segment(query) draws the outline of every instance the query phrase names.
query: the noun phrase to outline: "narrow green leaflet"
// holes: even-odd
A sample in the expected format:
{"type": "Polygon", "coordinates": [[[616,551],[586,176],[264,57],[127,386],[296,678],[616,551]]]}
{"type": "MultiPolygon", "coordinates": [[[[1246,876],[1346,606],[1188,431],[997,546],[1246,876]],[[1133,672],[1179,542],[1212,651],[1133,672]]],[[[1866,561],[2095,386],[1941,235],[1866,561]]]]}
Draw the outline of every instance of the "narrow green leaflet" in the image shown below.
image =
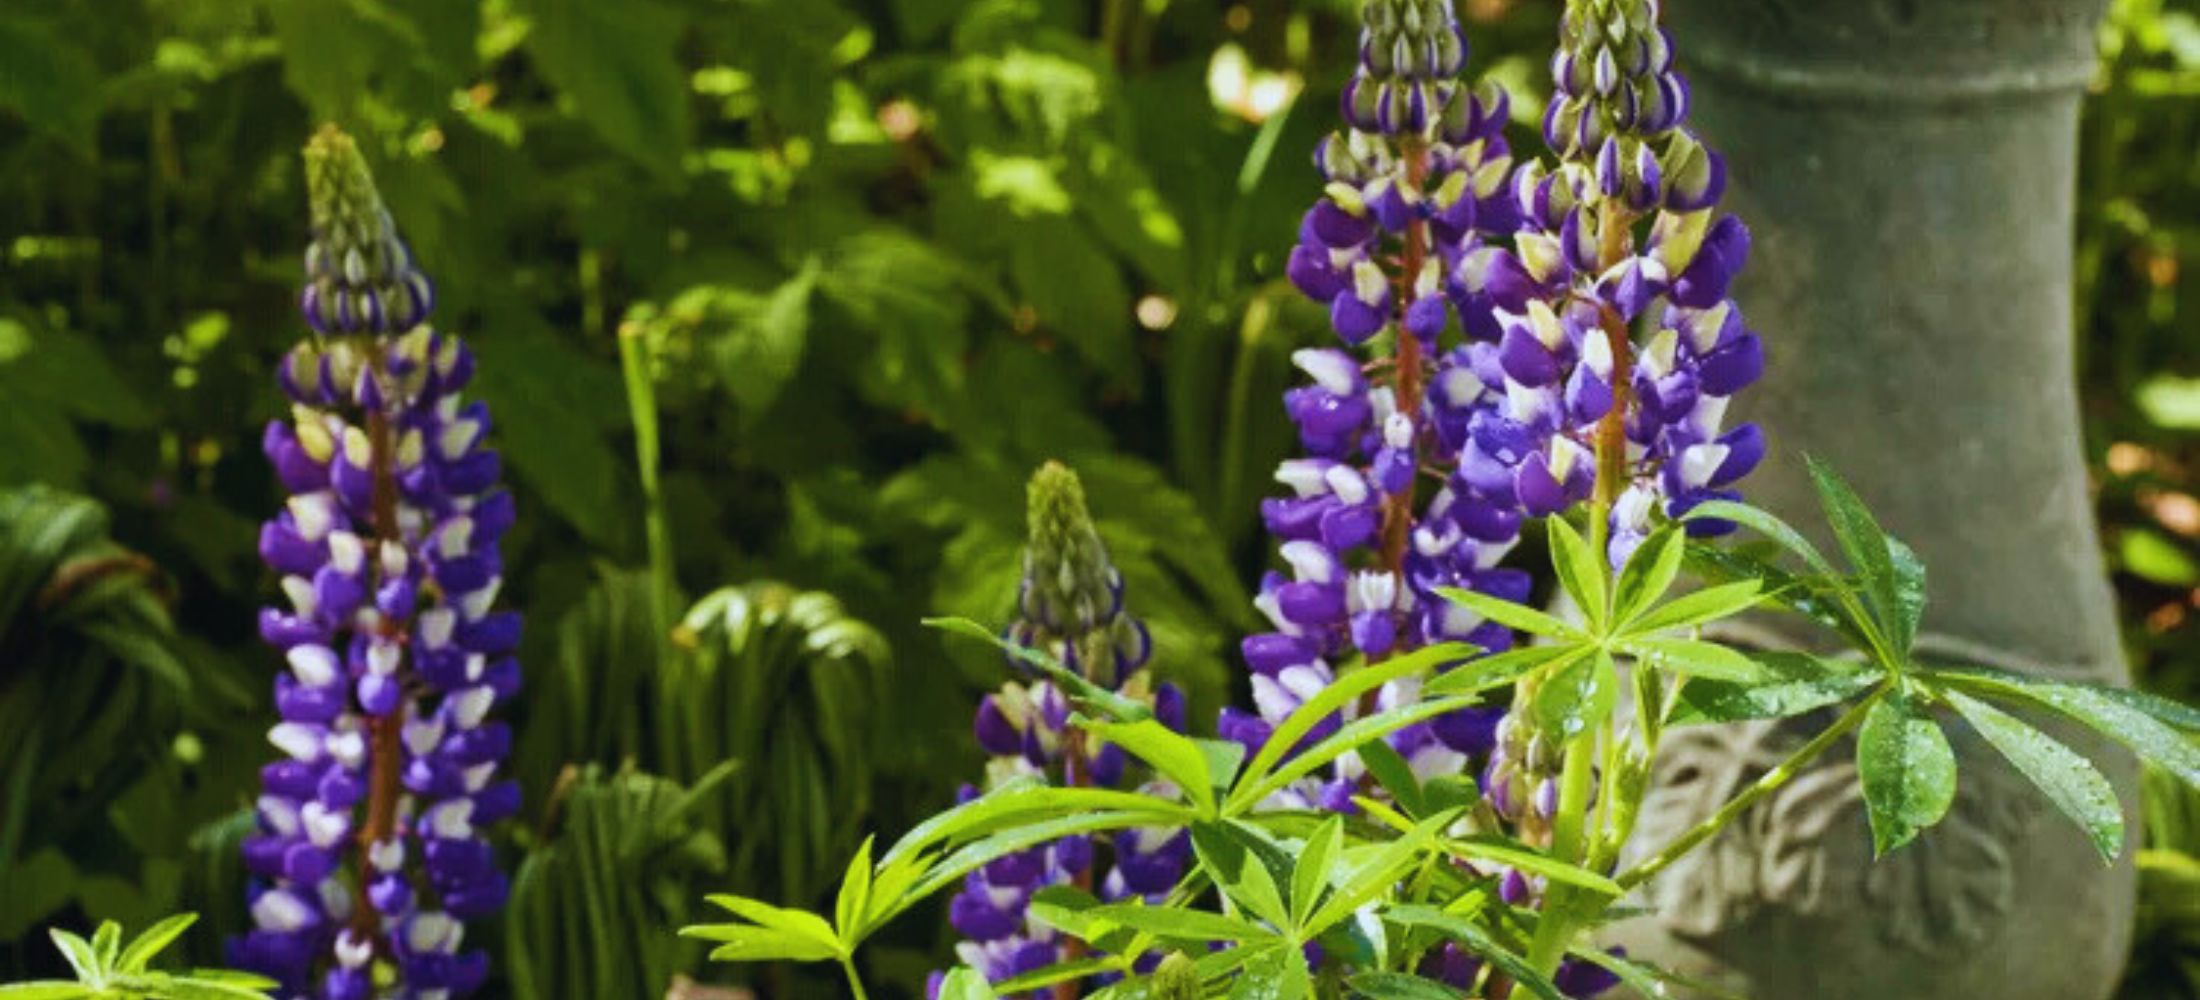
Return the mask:
{"type": "Polygon", "coordinates": [[[92,945],[79,935],[57,928],[51,928],[49,932],[50,937],[80,979],[95,984],[102,982],[104,970],[92,945]]]}
{"type": "Polygon", "coordinates": [[[1678,986],[1693,994],[1720,1000],[1745,1000],[1738,995],[1692,978],[1681,976],[1657,967],[1623,958],[1597,949],[1576,949],[1572,953],[1576,958],[1601,967],[1619,977],[1623,984],[1643,997],[1660,998],[1674,996],[1673,987],[1678,986]]]}
{"type": "Polygon", "coordinates": [[[1498,945],[1485,929],[1469,920],[1426,905],[1406,905],[1392,908],[1384,913],[1385,920],[1407,926],[1424,927],[1453,940],[1514,980],[1518,987],[1543,1000],[1568,1000],[1551,981],[1537,972],[1524,958],[1498,945]]]}
{"type": "Polygon", "coordinates": [[[1291,894],[1291,923],[1295,926],[1303,926],[1322,898],[1328,883],[1328,874],[1341,849],[1343,838],[1342,817],[1332,815],[1307,840],[1293,867],[1291,894]]]}
{"type": "MultiPolygon", "coordinates": [[[[1422,648],[1411,653],[1347,672],[1288,715],[1239,775],[1237,785],[1242,789],[1262,781],[1277,763],[1323,720],[1348,704],[1356,703],[1363,694],[1393,680],[1421,673],[1446,663],[1465,659],[1477,652],[1474,646],[1456,643],[1443,643],[1422,648]]],[[[1234,791],[1229,799],[1233,805],[1240,803],[1240,796],[1234,791]]]]}
{"type": "Polygon", "coordinates": [[[831,925],[815,914],[802,910],[777,907],[754,899],[728,894],[713,894],[705,897],[707,901],[761,927],[807,939],[829,949],[838,950],[839,939],[831,925]]]}
{"type": "Polygon", "coordinates": [[[1912,699],[1899,695],[1881,700],[1872,707],[1858,731],[1857,764],[1877,854],[1883,856],[1914,839],[1919,832],[1941,821],[1952,803],[1956,788],[1956,759],[1942,728],[1912,699]]]}
{"type": "Polygon", "coordinates": [[[1157,720],[1151,718],[1127,723],[1087,721],[1082,724],[1086,729],[1117,745],[1175,783],[1205,817],[1215,815],[1215,785],[1207,754],[1191,739],[1174,732],[1157,720]]]}
{"type": "Polygon", "coordinates": [[[1007,641],[982,625],[967,618],[923,618],[922,623],[930,627],[982,640],[1036,668],[1064,687],[1078,704],[1089,707],[1112,719],[1130,721],[1153,718],[1151,707],[1093,683],[1077,672],[1067,668],[1051,656],[1007,641]]]}
{"type": "Polygon", "coordinates": [[[938,995],[938,1000],[998,1000],[998,994],[981,974],[966,967],[961,967],[950,972],[943,978],[938,995]]]}
{"type": "Polygon", "coordinates": [[[1838,543],[1862,579],[1874,611],[1896,655],[1908,652],[1914,638],[1917,621],[1906,616],[1907,603],[1900,597],[1896,571],[1888,538],[1864,503],[1838,474],[1826,465],[1806,455],[1808,470],[1838,543]]]}
{"type": "Polygon", "coordinates": [[[871,858],[873,840],[867,836],[847,867],[835,902],[835,926],[839,941],[853,941],[861,936],[869,912],[873,870],[871,858]]]}
{"type": "Polygon", "coordinates": [[[1893,598],[1896,603],[1893,612],[1897,622],[1905,623],[1897,639],[1901,648],[1906,650],[1914,644],[1917,626],[1922,620],[1927,605],[1926,568],[1922,560],[1907,544],[1892,536],[1887,536],[1887,543],[1894,574],[1893,598]]]}
{"type": "Polygon", "coordinates": [[[1865,692],[1884,680],[1884,674],[1861,664],[1824,658],[1800,652],[1780,651],[1751,654],[1762,676],[1758,684],[1740,684],[1698,677],[1683,684],[1667,722],[1672,725],[1682,725],[1791,717],[1845,701],[1865,692]]]}
{"type": "Polygon", "coordinates": [[[1207,911],[1146,905],[1142,901],[1096,907],[1088,913],[1092,917],[1169,939],[1204,943],[1216,941],[1249,942],[1275,938],[1274,933],[1247,921],[1207,911]]]}
{"type": "MultiPolygon", "coordinates": [[[[996,987],[996,992],[1017,996],[1033,991],[1042,990],[1060,983],[1082,980],[1102,973],[1123,971],[1125,963],[1113,958],[1089,958],[1055,964],[1005,980],[996,987]]],[[[943,987],[942,998],[948,996],[943,987]]]]}
{"type": "Polygon", "coordinates": [[[1421,787],[1408,762],[1386,742],[1375,741],[1364,744],[1360,752],[1360,759],[1382,788],[1389,793],[1407,815],[1418,817],[1424,815],[1427,810],[1421,787]]]}
{"type": "Polygon", "coordinates": [[[121,948],[121,927],[116,921],[104,920],[96,927],[90,943],[100,968],[112,970],[116,964],[121,948]]]}
{"type": "Polygon", "coordinates": [[[92,988],[82,983],[50,980],[0,985],[0,1000],[75,1000],[92,997],[92,988]]]}
{"type": "Polygon", "coordinates": [[[2191,710],[2164,699],[2124,689],[2069,683],[1982,668],[1960,668],[1931,672],[1934,679],[1984,697],[2019,700],[2062,714],[2116,741],[2190,785],[2200,786],[2200,745],[2168,722],[2191,710]]]}
{"type": "Polygon", "coordinates": [[[1435,589],[1439,596],[1507,626],[1533,634],[1561,638],[1578,638],[1581,634],[1579,630],[1555,617],[1538,610],[1472,591],[1454,587],[1444,587],[1435,589]]]}
{"type": "Polygon", "coordinates": [[[1682,516],[1684,521],[1707,520],[1725,520],[1750,528],[1771,539],[1785,549],[1801,557],[1810,569],[1824,576],[1835,577],[1841,576],[1819,550],[1794,528],[1773,514],[1739,502],[1720,500],[1711,500],[1693,507],[1682,516]]]}
{"type": "Polygon", "coordinates": [[[1494,861],[1533,875],[1540,875],[1552,881],[1573,885],[1616,898],[1624,894],[1624,889],[1607,877],[1577,866],[1555,859],[1506,839],[1488,836],[1475,836],[1442,841],[1444,849],[1456,857],[1494,861]]]}
{"type": "Polygon", "coordinates": [[[122,951],[115,964],[117,971],[131,973],[144,971],[150,959],[172,943],[197,921],[197,914],[186,913],[171,916],[158,922],[143,932],[122,951]]]}
{"type": "Polygon", "coordinates": [[[1511,684],[1532,670],[1564,657],[1586,655],[1588,647],[1577,642],[1526,646],[1473,660],[1435,678],[1424,685],[1423,692],[1430,696],[1472,694],[1511,684]]]}
{"type": "Polygon", "coordinates": [[[1279,886],[1278,877],[1289,878],[1290,862],[1280,846],[1258,835],[1255,830],[1228,822],[1203,822],[1192,825],[1189,835],[1197,858],[1225,895],[1242,909],[1279,928],[1291,925],[1290,913],[1279,886]]]}
{"type": "Polygon", "coordinates": [[[1284,944],[1267,948],[1247,958],[1243,971],[1232,987],[1229,997],[1233,1000],[1303,1000],[1312,994],[1313,984],[1302,950],[1295,946],[1284,944]]]}
{"type": "Polygon", "coordinates": [[[872,916],[870,923],[874,926],[896,915],[913,903],[959,881],[972,870],[1006,855],[1070,835],[1154,825],[1151,813],[1126,811],[1073,813],[1003,831],[963,846],[937,863],[920,881],[889,908],[872,916]]]}
{"type": "Polygon", "coordinates": [[[1753,684],[1765,679],[1765,673],[1753,659],[1741,652],[1719,644],[1689,639],[1667,638],[1636,638],[1626,640],[1620,645],[1621,650],[1636,656],[1661,670],[1741,684],[1753,684]]]}
{"type": "Polygon", "coordinates": [[[1372,1000],[1459,1000],[1467,995],[1443,983],[1404,972],[1369,972],[1352,977],[1346,983],[1357,995],[1372,1000]]]}
{"type": "Polygon", "coordinates": [[[940,843],[953,843],[986,835],[1005,827],[1080,812],[1105,811],[1121,812],[1146,811],[1153,815],[1153,825],[1174,825],[1190,819],[1195,814],[1190,807],[1139,793],[1089,788],[1059,788],[1030,780],[1008,784],[926,819],[908,832],[880,859],[886,867],[940,843]]]}
{"type": "Polygon", "coordinates": [[[1623,619],[1622,635],[1648,635],[1671,629],[1691,628],[1734,615],[1753,607],[1763,600],[1761,580],[1750,579],[1690,592],[1630,620],[1623,619]]]}
{"type": "Polygon", "coordinates": [[[720,943],[708,954],[713,961],[788,961],[807,962],[833,960],[841,957],[837,948],[808,937],[772,928],[746,924],[691,925],[681,929],[680,935],[720,943]]]}
{"type": "Polygon", "coordinates": [[[1669,590],[1678,575],[1686,549],[1684,532],[1676,526],[1668,525],[1655,532],[1636,549],[1623,568],[1617,582],[1613,621],[1618,629],[1624,629],[1669,590]]]}
{"type": "Polygon", "coordinates": [[[1553,566],[1562,587],[1573,599],[1593,628],[1600,631],[1610,619],[1603,562],[1580,535],[1563,517],[1546,518],[1553,566]]]}
{"type": "Polygon", "coordinates": [[[1405,872],[1416,864],[1421,853],[1429,848],[1442,830],[1458,817],[1458,811],[1446,811],[1423,820],[1410,831],[1387,843],[1365,847],[1347,853],[1358,857],[1348,859],[1349,869],[1337,882],[1336,890],[1314,915],[1299,928],[1302,939],[1309,939],[1348,917],[1356,910],[1392,889],[1405,872]]]}
{"type": "Polygon", "coordinates": [[[2125,832],[2121,806],[2113,787],[2088,760],[2041,731],[1981,701],[1953,690],[1943,692],[1948,701],[1991,744],[2085,832],[2105,863],[2112,863],[2122,852],[2125,832]]]}
{"type": "Polygon", "coordinates": [[[1591,731],[1608,717],[1616,706],[1619,684],[1616,668],[1609,654],[1599,650],[1591,656],[1576,657],[1555,669],[1536,691],[1533,707],[1537,722],[1544,732],[1554,734],[1562,740],[1571,740],[1591,731]]]}
{"type": "MultiPolygon", "coordinates": [[[[1270,794],[1342,755],[1371,741],[1430,718],[1473,705],[1476,700],[1470,697],[1433,698],[1433,699],[1355,720],[1254,783],[1241,778],[1224,811],[1227,815],[1239,815],[1249,811],[1270,794]]],[[[1279,727],[1278,734],[1270,737],[1270,743],[1276,742],[1282,732],[1279,727]]]]}

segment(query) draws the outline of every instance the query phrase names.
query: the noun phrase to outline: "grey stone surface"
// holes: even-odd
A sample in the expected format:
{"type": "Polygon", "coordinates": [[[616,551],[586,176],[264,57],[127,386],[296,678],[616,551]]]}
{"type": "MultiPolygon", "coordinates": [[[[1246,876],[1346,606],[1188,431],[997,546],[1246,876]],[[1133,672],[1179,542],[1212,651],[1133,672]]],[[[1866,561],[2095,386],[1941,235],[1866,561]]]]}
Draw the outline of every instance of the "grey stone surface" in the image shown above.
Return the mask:
{"type": "MultiPolygon", "coordinates": [[[[1753,500],[1802,524],[1818,518],[1799,456],[1806,451],[1832,462],[1932,568],[1927,629],[1938,654],[2098,680],[2126,680],[2083,467],[2072,364],[2071,263],[2075,124],[2099,0],[1676,0],[1666,14],[1696,95],[1694,122],[1732,166],[1728,206],[1752,226],[1756,251],[1737,291],[1748,320],[1765,338],[1769,370],[1745,409],[1766,425],[1775,454],[1747,485],[1753,500]]],[[[1949,823],[1917,844],[1875,865],[1850,763],[1838,754],[1649,889],[1659,914],[1614,930],[1633,949],[1767,1000],[1961,998],[2096,1000],[2109,994],[2127,950],[2132,882],[2129,867],[2103,868],[2068,825],[1997,760],[1966,747],[1962,795],[1949,823]]],[[[1783,755],[1798,729],[1757,727],[1691,733],[1677,739],[1637,843],[1654,843],[1701,816],[1783,755]]],[[[2130,795],[2130,763],[2111,756],[2113,775],[2130,795]]]]}

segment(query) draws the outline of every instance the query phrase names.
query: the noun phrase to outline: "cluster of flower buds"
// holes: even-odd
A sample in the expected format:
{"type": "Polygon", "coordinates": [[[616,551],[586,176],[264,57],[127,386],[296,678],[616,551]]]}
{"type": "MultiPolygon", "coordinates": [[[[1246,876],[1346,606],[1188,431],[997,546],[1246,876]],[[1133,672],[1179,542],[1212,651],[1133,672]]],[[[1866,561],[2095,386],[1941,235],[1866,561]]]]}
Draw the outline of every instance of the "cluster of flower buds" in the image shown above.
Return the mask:
{"type": "Polygon", "coordinates": [[[503,574],[498,541],[515,520],[511,495],[498,487],[500,459],[484,445],[490,422],[484,406],[461,399],[474,363],[463,342],[423,326],[433,293],[397,237],[353,141],[331,127],[306,148],[315,237],[300,305],[319,336],[294,348],[279,367],[293,417],[269,424],[262,445],[290,499],[260,533],[259,554],[280,577],[285,603],[261,611],[260,634],[286,658],[273,690],[281,720],[268,734],[284,758],[263,768],[257,830],[243,845],[255,929],[232,942],[232,963],[278,980],[285,1000],[443,999],[474,992],[488,977],[486,953],[462,950],[463,922],[500,909],[509,887],[479,829],[518,811],[518,786],[495,775],[512,742],[510,730],[488,714],[519,690],[519,615],[493,609],[503,574]]]}
{"type": "MultiPolygon", "coordinates": [[[[1005,634],[1010,643],[1049,655],[1093,683],[1151,705],[1157,719],[1180,733],[1185,727],[1185,701],[1174,684],[1155,685],[1145,667],[1152,654],[1151,632],[1125,609],[1124,584],[1093,524],[1078,476],[1060,463],[1047,463],[1029,483],[1029,531],[1018,598],[1018,617],[1005,634]]],[[[1101,878],[1089,837],[1070,837],[998,859],[971,873],[950,904],[950,922],[966,940],[957,947],[960,960],[994,983],[1065,960],[1062,944],[1054,931],[1026,920],[1031,895],[1046,886],[1072,884],[1094,889],[1109,901],[1140,897],[1156,902],[1182,878],[1190,858],[1189,836],[1180,829],[1126,830],[1112,838],[1111,863],[1101,878]]],[[[978,744],[989,754],[987,788],[1025,777],[1062,785],[1117,787],[1126,780],[1128,757],[1117,745],[1088,746],[1069,722],[1069,700],[1052,680],[1030,679],[1006,684],[981,702],[973,726],[978,744]]],[[[965,802],[983,791],[973,784],[960,790],[965,802]]],[[[936,994],[941,976],[934,974],[931,989],[936,994]]]]}

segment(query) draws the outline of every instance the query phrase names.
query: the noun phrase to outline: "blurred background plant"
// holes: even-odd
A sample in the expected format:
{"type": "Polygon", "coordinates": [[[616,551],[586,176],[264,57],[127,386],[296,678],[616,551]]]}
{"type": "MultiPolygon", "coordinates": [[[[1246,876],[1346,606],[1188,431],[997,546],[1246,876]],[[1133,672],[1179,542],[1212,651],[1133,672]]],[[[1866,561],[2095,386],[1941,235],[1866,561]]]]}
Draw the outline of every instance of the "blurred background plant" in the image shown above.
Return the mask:
{"type": "MultiPolygon", "coordinates": [[[[277,409],[271,365],[300,330],[291,309],[305,201],[296,156],[323,119],[359,135],[418,254],[442,279],[444,315],[482,355],[523,518],[507,542],[509,593],[535,621],[518,719],[525,821],[510,835],[523,873],[497,989],[533,997],[583,988],[567,976],[710,978],[690,955],[634,929],[677,926],[683,878],[800,904],[863,831],[904,829],[979,763],[962,727],[998,663],[917,626],[922,613],[1005,618],[1018,569],[1023,481],[1047,457],[1082,475],[1110,553],[1139,597],[1162,676],[1189,690],[1196,718],[1225,698],[1269,471],[1291,443],[1273,411],[1291,350],[1322,341],[1326,319],[1280,280],[1314,177],[1293,151],[1312,147],[1352,56],[1353,0],[13,0],[0,9],[0,979],[55,972],[35,929],[107,918],[138,926],[176,908],[206,917],[186,946],[201,965],[238,925],[237,810],[248,802],[273,662],[253,641],[253,609],[273,591],[253,557],[256,519],[277,495],[254,442],[277,409]]],[[[2090,451],[2131,650],[2144,683],[2179,698],[2200,697],[2200,2],[2114,0],[2087,104],[2078,295],[2090,451]]],[[[2152,996],[2193,996],[2193,915],[2173,906],[2200,834],[2157,831],[2148,870],[2148,928],[2134,980],[2152,996]]],[[[1478,64],[1516,90],[1515,109],[1535,109],[1557,5],[1544,0],[1461,0],[1478,64]]],[[[945,921],[911,921],[876,973],[916,984],[945,946],[945,921]]],[[[765,974],[780,995],[803,988],[790,969],[765,974]]]]}

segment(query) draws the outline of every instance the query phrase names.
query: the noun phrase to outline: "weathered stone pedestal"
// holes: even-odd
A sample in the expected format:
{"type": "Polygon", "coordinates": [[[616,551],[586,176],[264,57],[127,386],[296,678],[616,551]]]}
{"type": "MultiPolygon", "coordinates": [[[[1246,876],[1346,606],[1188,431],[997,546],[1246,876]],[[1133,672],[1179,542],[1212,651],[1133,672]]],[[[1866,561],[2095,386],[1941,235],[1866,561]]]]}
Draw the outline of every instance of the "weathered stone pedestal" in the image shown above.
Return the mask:
{"type": "MultiPolygon", "coordinates": [[[[1750,415],[1766,424],[1776,454],[1747,486],[1753,500],[1802,525],[1819,518],[1799,457],[1806,451],[1832,462],[1932,568],[1926,646],[1944,656],[2099,680],[2125,680],[2087,492],[2073,380],[2070,294],[2075,126],[2100,0],[1671,0],[1666,13],[1696,93],[1694,122],[1731,163],[1729,206],[1751,225],[1758,242],[1737,296],[1768,350],[1769,379],[1751,392],[1750,415]]],[[[1849,761],[1838,755],[1650,887],[1657,914],[1614,931],[1631,949],[1764,1000],[2097,999],[2108,996],[2127,948],[2132,882],[2129,867],[2104,868],[2060,817],[1987,751],[1966,747],[1962,798],[1943,829],[1876,865],[1849,761]]],[[[1769,726],[1679,733],[1638,844],[1658,842],[1724,800],[1794,746],[1796,730],[1769,726]]],[[[2112,755],[2110,772],[2129,790],[2129,762],[2112,755]]],[[[1783,641],[1814,642],[1801,628],[1783,641]]]]}

